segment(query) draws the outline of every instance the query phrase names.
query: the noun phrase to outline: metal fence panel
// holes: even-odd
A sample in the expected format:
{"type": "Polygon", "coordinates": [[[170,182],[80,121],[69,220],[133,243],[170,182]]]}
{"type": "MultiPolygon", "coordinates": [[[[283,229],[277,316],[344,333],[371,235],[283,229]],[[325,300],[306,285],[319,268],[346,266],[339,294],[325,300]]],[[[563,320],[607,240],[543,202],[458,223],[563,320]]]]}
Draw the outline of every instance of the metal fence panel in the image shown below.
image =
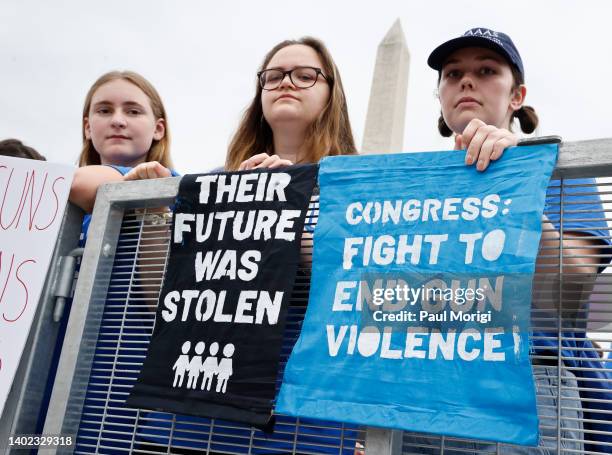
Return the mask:
{"type": "MultiPolygon", "coordinates": [[[[66,338],[73,341],[63,349],[71,351],[61,358],[60,368],[65,368],[70,361],[78,373],[74,379],[56,385],[44,433],[60,432],[77,434],[75,453],[215,453],[288,453],[315,454],[322,453],[353,454],[357,443],[363,444],[364,430],[340,423],[298,419],[278,415],[274,435],[266,436],[260,431],[237,423],[126,408],[124,403],[144,361],[154,323],[156,306],[169,246],[169,225],[161,223],[156,211],[122,209],[136,204],[131,200],[117,203],[113,187],[96,202],[96,217],[92,223],[74,302],[76,313],[71,315],[66,338]],[[80,303],[82,298],[92,299],[88,309],[80,303]],[[100,220],[109,222],[100,227],[100,220]]],[[[284,366],[299,333],[307,303],[310,278],[310,265],[306,262],[298,270],[288,313],[277,385],[279,388],[284,366]]],[[[315,198],[311,204],[310,223],[316,222],[318,203],[315,198]]],[[[174,197],[178,186],[178,178],[166,184],[174,197]]],[[[308,260],[312,252],[312,240],[305,240],[305,251],[308,260]]],[[[148,206],[170,204],[171,198],[160,201],[146,201],[148,206]]],[[[161,194],[158,188],[151,194],[161,194]]]]}
{"type": "MultiPolygon", "coordinates": [[[[170,205],[177,191],[179,178],[108,185],[99,194],[59,368],[62,374],[56,381],[44,433],[78,433],[77,453],[340,453],[353,453],[357,444],[367,443],[368,453],[432,453],[527,453],[514,446],[407,433],[375,429],[366,430],[347,425],[297,420],[279,416],[273,444],[258,431],[231,422],[213,421],[150,411],[128,409],[123,404],[141,366],[154,322],[154,311],[168,248],[168,228],[154,222],[153,211],[132,210],[170,205]]],[[[556,365],[555,385],[540,388],[541,428],[548,431],[545,437],[552,449],[540,453],[580,453],[570,448],[564,448],[566,440],[561,412],[581,410],[580,400],[565,397],[565,392],[581,392],[590,388],[584,384],[570,385],[566,380],[573,368],[560,368],[562,357],[534,353],[534,359],[545,366],[556,365]]],[[[612,311],[608,305],[612,289],[607,274],[601,274],[590,300],[594,309],[587,317],[586,313],[577,314],[561,304],[553,318],[534,314],[534,324],[552,323],[563,329],[578,322],[588,324],[588,335],[599,340],[598,353],[610,353],[612,311]]],[[[573,179],[579,177],[612,175],[612,139],[564,144],[554,174],[557,178],[573,179]]],[[[309,272],[307,266],[299,271],[288,319],[283,365],[297,336],[307,300],[309,272]]],[[[606,209],[602,222],[609,223],[610,184],[602,179],[598,186],[578,188],[585,196],[599,194],[606,209]]],[[[561,195],[558,210],[561,216],[572,210],[570,201],[565,204],[561,195]]],[[[609,252],[601,245],[602,254],[592,256],[593,261],[609,260],[609,252]]],[[[597,451],[584,453],[611,453],[611,447],[601,443],[597,451]]],[[[566,258],[572,251],[558,248],[552,253],[566,258]]],[[[585,418],[579,415],[568,419],[583,425],[585,418]]],[[[564,336],[562,330],[555,340],[560,344],[564,336]]],[[[572,182],[562,181],[560,185],[563,189],[572,182]]],[[[584,440],[585,430],[580,430],[580,439],[584,440]]],[[[563,235],[575,235],[574,231],[562,232],[563,235]]]]}

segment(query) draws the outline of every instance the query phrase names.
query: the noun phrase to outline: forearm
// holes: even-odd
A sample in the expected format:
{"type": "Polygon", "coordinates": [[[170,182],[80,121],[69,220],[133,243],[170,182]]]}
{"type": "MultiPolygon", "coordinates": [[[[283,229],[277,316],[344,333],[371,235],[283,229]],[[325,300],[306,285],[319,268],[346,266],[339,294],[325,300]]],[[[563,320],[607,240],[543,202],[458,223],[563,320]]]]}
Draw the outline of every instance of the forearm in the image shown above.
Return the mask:
{"type": "Polygon", "coordinates": [[[539,252],[536,263],[536,273],[533,291],[533,306],[537,309],[551,309],[556,311],[561,305],[564,310],[575,312],[583,308],[591,292],[601,261],[597,258],[599,242],[584,234],[573,232],[564,232],[562,240],[560,232],[545,218],[542,223],[542,235],[539,252]]]}
{"type": "Polygon", "coordinates": [[[590,236],[574,232],[565,232],[562,240],[559,231],[545,218],[542,223],[542,235],[540,243],[539,252],[536,263],[536,273],[552,273],[577,274],[581,275],[588,274],[596,274],[600,265],[600,261],[597,255],[599,242],[590,238],[590,236]]]}
{"type": "Polygon", "coordinates": [[[69,201],[82,208],[86,213],[92,213],[98,188],[101,184],[123,180],[123,176],[118,171],[111,167],[98,165],[79,167],[75,172],[70,191],[69,201]]]}

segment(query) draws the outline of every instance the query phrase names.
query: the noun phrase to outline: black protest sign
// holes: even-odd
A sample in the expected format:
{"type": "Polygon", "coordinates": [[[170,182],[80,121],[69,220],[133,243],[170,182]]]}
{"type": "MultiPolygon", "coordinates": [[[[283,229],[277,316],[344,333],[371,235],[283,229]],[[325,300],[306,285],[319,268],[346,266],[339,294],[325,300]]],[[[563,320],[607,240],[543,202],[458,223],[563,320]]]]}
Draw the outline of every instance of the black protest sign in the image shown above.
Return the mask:
{"type": "Polygon", "coordinates": [[[181,181],[173,218],[170,253],[156,316],[156,322],[148,353],[138,380],[126,402],[130,406],[239,421],[264,429],[270,418],[286,312],[300,257],[300,242],[306,213],[317,175],[317,165],[302,165],[276,170],[260,170],[213,174],[185,175],[181,181]]]}

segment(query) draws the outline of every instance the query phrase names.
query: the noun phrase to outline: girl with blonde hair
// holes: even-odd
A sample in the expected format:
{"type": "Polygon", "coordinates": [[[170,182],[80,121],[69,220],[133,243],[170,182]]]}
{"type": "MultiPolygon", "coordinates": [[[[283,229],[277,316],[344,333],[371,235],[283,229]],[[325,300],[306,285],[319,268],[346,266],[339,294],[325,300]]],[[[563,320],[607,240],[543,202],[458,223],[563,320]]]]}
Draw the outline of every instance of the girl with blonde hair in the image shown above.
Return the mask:
{"type": "Polygon", "coordinates": [[[104,183],[115,181],[168,177],[176,174],[169,169],[172,165],[170,154],[170,136],[166,112],[160,96],[151,83],[137,73],[129,71],[112,71],[103,75],[96,80],[87,93],[83,110],[82,136],[83,145],[78,162],[80,167],[76,171],[70,193],[70,200],[88,213],[92,211],[98,187],[104,183]]]}

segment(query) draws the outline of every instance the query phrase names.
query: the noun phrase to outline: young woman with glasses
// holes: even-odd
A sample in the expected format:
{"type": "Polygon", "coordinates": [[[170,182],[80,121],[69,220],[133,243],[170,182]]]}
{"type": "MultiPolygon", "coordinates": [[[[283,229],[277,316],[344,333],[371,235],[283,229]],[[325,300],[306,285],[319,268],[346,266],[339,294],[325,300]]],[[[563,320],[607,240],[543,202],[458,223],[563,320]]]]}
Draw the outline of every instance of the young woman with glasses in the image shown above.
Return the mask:
{"type": "MultiPolygon", "coordinates": [[[[273,47],[266,55],[258,72],[254,97],[244,114],[230,145],[224,169],[230,171],[281,167],[299,163],[315,163],[325,156],[357,153],[353,140],[345,96],[338,70],[329,52],[320,40],[310,37],[305,37],[298,40],[286,40],[273,47]]],[[[207,448],[216,454],[223,446],[234,453],[270,454],[291,453],[324,453],[350,455],[363,453],[354,450],[354,443],[345,442],[356,437],[356,431],[342,429],[339,423],[300,419],[299,429],[295,418],[278,416],[273,434],[256,433],[250,450],[245,445],[245,436],[251,432],[248,428],[220,428],[212,446],[208,448],[208,434],[205,441],[198,441],[196,434],[191,434],[189,442],[174,441],[174,445],[180,445],[179,453],[192,454],[207,448]],[[343,436],[344,448],[340,448],[343,436]]],[[[177,416],[176,430],[180,432],[192,425],[209,425],[211,419],[187,416],[177,416]]],[[[289,352],[297,337],[296,328],[286,333],[282,352],[289,352]]],[[[306,231],[301,238],[307,243],[313,236],[306,231]]],[[[157,443],[168,444],[167,438],[156,438],[157,443]]],[[[304,284],[298,292],[305,294],[308,290],[304,284]]],[[[309,266],[297,272],[307,275],[309,266]]],[[[155,418],[161,413],[151,413],[155,418]]]]}
{"type": "Polygon", "coordinates": [[[255,96],[247,109],[231,142],[226,162],[226,170],[244,170],[267,167],[273,168],[298,163],[315,163],[325,156],[355,154],[356,150],[349,121],[345,94],[338,70],[329,52],[321,41],[309,36],[298,40],[287,40],[275,45],[265,57],[258,75],[255,96]]]}
{"type": "MultiPolygon", "coordinates": [[[[305,37],[298,40],[286,40],[273,47],[266,55],[258,72],[255,95],[246,111],[230,144],[226,164],[226,170],[245,170],[261,168],[275,168],[301,163],[317,163],[322,157],[338,155],[352,155],[357,153],[349,120],[346,99],[339,72],[328,50],[320,40],[310,37],[305,37]]],[[[265,437],[262,448],[255,449],[254,453],[276,453],[280,450],[284,451],[311,452],[353,454],[354,444],[345,441],[356,437],[356,431],[342,430],[339,423],[300,419],[300,430],[294,418],[279,417],[273,434],[265,437]],[[339,449],[342,434],[345,440],[343,449],[339,449]],[[297,431],[301,434],[297,437],[294,449],[293,442],[297,431]],[[330,425],[337,429],[321,428],[330,425]]],[[[285,350],[289,352],[297,334],[291,339],[286,339],[285,350]]],[[[304,232],[303,243],[312,240],[312,233],[304,232]]]]}

